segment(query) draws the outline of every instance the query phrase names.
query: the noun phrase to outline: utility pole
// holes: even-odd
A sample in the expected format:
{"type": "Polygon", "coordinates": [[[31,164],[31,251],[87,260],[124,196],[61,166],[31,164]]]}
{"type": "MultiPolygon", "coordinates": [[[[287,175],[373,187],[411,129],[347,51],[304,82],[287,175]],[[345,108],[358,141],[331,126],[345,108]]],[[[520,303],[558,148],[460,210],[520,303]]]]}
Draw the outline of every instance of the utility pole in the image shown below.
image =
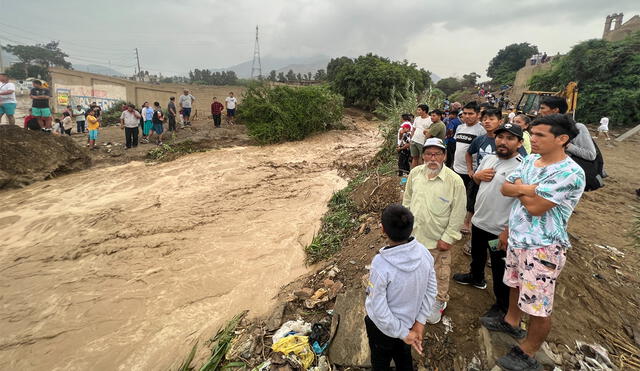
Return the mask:
{"type": "Polygon", "coordinates": [[[2,52],[2,45],[0,41],[0,72],[4,72],[5,68],[4,63],[2,52]]]}
{"type": "Polygon", "coordinates": [[[139,76],[141,72],[141,71],[139,55],[138,48],[135,48],[137,62],[138,74],[139,76]]]}
{"type": "Polygon", "coordinates": [[[251,75],[251,79],[256,78],[261,79],[262,77],[261,67],[260,52],[259,42],[258,25],[256,25],[256,33],[254,49],[254,55],[253,59],[251,75]]]}

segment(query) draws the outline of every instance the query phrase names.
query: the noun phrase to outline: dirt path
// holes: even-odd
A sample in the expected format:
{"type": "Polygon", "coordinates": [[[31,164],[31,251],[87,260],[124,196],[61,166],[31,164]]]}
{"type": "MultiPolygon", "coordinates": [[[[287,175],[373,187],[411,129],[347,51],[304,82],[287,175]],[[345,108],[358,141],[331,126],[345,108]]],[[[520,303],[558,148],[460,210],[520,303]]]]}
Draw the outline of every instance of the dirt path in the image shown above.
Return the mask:
{"type": "Polygon", "coordinates": [[[139,370],[166,369],[187,354],[195,337],[208,338],[221,323],[242,309],[250,309],[254,315],[266,312],[279,288],[305,272],[302,246],[310,241],[333,191],[341,188],[346,184],[334,167],[346,159],[361,161],[373,155],[380,143],[374,123],[358,122],[356,130],[328,132],[301,142],[265,147],[233,147],[195,154],[168,163],[153,165],[137,162],[90,170],[0,194],[0,286],[0,369],[97,370],[139,370]]]}

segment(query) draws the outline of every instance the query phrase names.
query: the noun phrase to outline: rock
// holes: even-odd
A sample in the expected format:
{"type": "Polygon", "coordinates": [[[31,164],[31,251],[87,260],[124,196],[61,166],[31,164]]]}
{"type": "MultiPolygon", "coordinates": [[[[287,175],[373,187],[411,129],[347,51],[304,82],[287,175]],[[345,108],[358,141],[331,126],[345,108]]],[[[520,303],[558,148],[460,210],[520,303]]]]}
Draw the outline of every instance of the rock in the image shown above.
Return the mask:
{"type": "Polygon", "coordinates": [[[91,166],[91,159],[87,149],[79,146],[68,136],[58,136],[37,131],[27,130],[15,125],[0,125],[0,189],[23,187],[34,182],[48,179],[61,174],[82,170],[91,166]]]}
{"type": "Polygon", "coordinates": [[[357,264],[356,263],[356,261],[352,260],[350,260],[349,263],[353,265],[357,264]]]}
{"type": "MultiPolygon", "coordinates": [[[[510,348],[518,344],[517,340],[504,333],[492,332],[481,326],[479,330],[480,344],[483,351],[487,358],[488,366],[490,369],[494,366],[496,360],[509,352],[510,348]]],[[[562,359],[557,357],[555,354],[553,359],[541,349],[535,354],[535,357],[541,364],[547,368],[553,369],[556,364],[554,360],[559,360],[562,365],[562,359]]]]}
{"type": "Polygon", "coordinates": [[[336,335],[329,349],[329,359],[335,364],[342,366],[369,368],[370,364],[368,341],[364,324],[365,311],[364,304],[366,293],[359,287],[354,287],[337,296],[334,311],[334,316],[339,316],[340,322],[336,335]]]}
{"type": "Polygon", "coordinates": [[[328,277],[333,278],[335,278],[337,274],[336,273],[334,270],[331,270],[327,273],[328,277]]]}
{"type": "Polygon", "coordinates": [[[294,291],[294,295],[298,298],[302,300],[304,300],[310,298],[314,293],[313,289],[305,287],[299,290],[294,291]]]}
{"type": "Polygon", "coordinates": [[[286,303],[278,303],[268,318],[265,323],[265,328],[269,331],[274,331],[280,328],[284,314],[285,306],[286,308],[286,303]]]}
{"type": "Polygon", "coordinates": [[[325,279],[323,282],[324,287],[328,288],[332,287],[335,283],[333,280],[329,279],[325,279]]]}

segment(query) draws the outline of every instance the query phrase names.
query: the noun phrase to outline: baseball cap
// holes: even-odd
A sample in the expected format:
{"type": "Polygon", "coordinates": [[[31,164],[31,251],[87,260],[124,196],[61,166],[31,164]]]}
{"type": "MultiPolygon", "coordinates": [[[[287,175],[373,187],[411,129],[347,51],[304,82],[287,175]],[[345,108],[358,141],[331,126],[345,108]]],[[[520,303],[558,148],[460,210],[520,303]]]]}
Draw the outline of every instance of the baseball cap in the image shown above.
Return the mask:
{"type": "Polygon", "coordinates": [[[406,129],[411,129],[411,125],[409,123],[405,123],[401,125],[401,128],[406,129]]]}
{"type": "Polygon", "coordinates": [[[440,138],[430,138],[426,140],[423,146],[423,148],[431,147],[435,146],[446,150],[446,147],[443,142],[440,138]]]}
{"type": "Polygon", "coordinates": [[[504,123],[506,124],[503,124],[497,129],[493,132],[497,135],[501,132],[506,131],[514,135],[520,139],[523,139],[523,132],[520,126],[515,124],[508,123],[504,123]]]}

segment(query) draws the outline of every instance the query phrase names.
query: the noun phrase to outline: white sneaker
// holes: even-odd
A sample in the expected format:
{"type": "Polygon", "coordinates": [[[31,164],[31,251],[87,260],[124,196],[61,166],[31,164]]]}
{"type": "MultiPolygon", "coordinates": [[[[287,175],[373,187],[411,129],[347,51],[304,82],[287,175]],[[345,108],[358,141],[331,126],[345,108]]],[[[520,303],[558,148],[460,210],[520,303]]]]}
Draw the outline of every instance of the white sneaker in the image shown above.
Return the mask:
{"type": "Polygon", "coordinates": [[[447,302],[443,302],[438,300],[436,300],[433,307],[432,308],[432,313],[427,317],[426,321],[431,324],[435,324],[439,323],[442,317],[442,315],[444,311],[447,307],[447,302]]]}

